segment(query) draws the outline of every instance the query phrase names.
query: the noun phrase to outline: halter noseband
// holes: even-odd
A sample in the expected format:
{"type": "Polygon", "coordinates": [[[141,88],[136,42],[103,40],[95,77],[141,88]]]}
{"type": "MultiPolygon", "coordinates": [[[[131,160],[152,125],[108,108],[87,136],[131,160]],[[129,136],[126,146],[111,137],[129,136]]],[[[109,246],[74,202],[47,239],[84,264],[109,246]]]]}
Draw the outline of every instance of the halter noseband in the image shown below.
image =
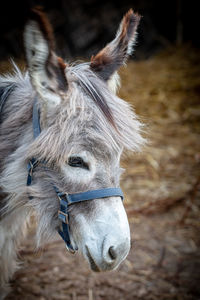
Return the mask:
{"type": "MultiPolygon", "coordinates": [[[[85,192],[79,193],[69,194],[59,191],[57,187],[53,185],[55,191],[60,202],[60,208],[58,212],[58,217],[62,223],[62,227],[58,229],[58,232],[64,241],[66,245],[67,250],[73,253],[77,250],[73,248],[70,240],[69,227],[69,217],[68,206],[75,203],[96,199],[102,198],[113,197],[120,197],[123,201],[123,191],[119,188],[106,188],[94,190],[90,190],[85,192]]],[[[33,130],[34,139],[38,137],[41,132],[40,123],[40,116],[39,111],[37,107],[37,99],[35,99],[33,106],[33,114],[32,118],[33,130]]],[[[32,182],[33,171],[39,162],[33,157],[27,164],[28,173],[27,180],[27,186],[30,186],[32,182]]]]}

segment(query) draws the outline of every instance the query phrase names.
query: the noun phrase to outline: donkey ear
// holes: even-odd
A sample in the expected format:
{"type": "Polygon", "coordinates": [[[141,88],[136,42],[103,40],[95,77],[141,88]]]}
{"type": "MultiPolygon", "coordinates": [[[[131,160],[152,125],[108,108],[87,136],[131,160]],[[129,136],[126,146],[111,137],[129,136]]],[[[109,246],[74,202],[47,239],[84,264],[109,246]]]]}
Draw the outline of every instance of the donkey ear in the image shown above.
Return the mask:
{"type": "Polygon", "coordinates": [[[25,49],[28,68],[32,84],[41,97],[44,101],[51,105],[56,105],[60,103],[63,93],[66,92],[68,86],[66,77],[64,72],[66,65],[62,59],[56,56],[55,51],[54,40],[52,28],[47,18],[40,8],[36,8],[32,10],[31,18],[25,27],[24,36],[25,49]]]}
{"type": "Polygon", "coordinates": [[[133,48],[136,38],[136,30],[140,20],[140,16],[134,13],[132,9],[130,9],[123,18],[120,25],[116,35],[115,39],[104,48],[95,56],[92,57],[90,66],[92,70],[99,74],[105,81],[109,80],[113,74],[117,71],[119,67],[125,63],[128,57],[132,52],[133,48]]]}

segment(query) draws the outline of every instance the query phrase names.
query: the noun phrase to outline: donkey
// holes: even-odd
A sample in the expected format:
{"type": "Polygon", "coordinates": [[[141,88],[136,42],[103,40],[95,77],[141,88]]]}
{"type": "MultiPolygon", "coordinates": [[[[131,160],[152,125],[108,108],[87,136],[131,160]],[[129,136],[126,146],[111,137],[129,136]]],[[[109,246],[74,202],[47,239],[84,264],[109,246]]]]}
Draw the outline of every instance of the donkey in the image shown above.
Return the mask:
{"type": "Polygon", "coordinates": [[[17,258],[17,249],[26,232],[26,227],[31,215],[35,214],[37,221],[36,243],[38,247],[53,239],[59,229],[63,235],[66,230],[69,238],[67,247],[79,251],[85,257],[93,271],[103,271],[116,269],[126,257],[130,249],[130,232],[127,218],[122,201],[122,195],[119,188],[120,175],[123,171],[120,167],[120,158],[124,149],[138,151],[144,143],[144,139],[141,134],[142,126],[129,104],[118,97],[116,92],[119,85],[118,68],[124,64],[131,53],[136,39],[136,30],[141,17],[129,10],[122,20],[114,40],[93,57],[90,62],[70,65],[55,54],[55,44],[51,26],[46,16],[39,8],[34,8],[31,17],[25,27],[24,39],[26,58],[28,69],[23,75],[14,64],[15,71],[13,75],[0,76],[1,119],[0,132],[0,286],[1,300],[6,296],[9,290],[9,281],[18,267],[17,258]],[[67,210],[62,211],[63,195],[74,197],[81,195],[84,199],[67,206],[67,210]],[[34,116],[34,106],[36,110],[37,125],[41,127],[41,132],[35,139],[32,124],[34,116]],[[84,195],[98,190],[96,195],[88,198],[84,195]],[[68,222],[61,219],[69,216],[68,222]],[[62,228],[62,223],[67,224],[67,228],[62,228]],[[28,165],[28,182],[27,179],[27,163],[28,165]],[[107,194],[102,194],[105,189],[107,194]],[[114,191],[109,194],[108,190],[114,191]]]}

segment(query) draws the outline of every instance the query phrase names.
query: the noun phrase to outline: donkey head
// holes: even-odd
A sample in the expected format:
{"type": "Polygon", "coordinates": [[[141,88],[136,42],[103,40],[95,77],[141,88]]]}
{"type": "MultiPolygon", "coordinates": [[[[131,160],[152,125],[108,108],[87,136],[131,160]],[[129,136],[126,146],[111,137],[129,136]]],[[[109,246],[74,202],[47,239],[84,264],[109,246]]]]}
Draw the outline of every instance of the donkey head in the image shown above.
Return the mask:
{"type": "MultiPolygon", "coordinates": [[[[34,156],[40,161],[46,160],[46,167],[38,166],[34,175],[34,185],[29,188],[29,193],[32,197],[31,203],[37,211],[38,219],[38,243],[53,236],[60,225],[57,215],[59,207],[59,202],[52,187],[52,182],[61,190],[67,193],[74,193],[103,188],[119,186],[119,179],[122,172],[120,165],[120,157],[124,149],[138,150],[144,141],[140,134],[141,124],[128,104],[116,96],[115,91],[118,84],[117,69],[124,64],[131,51],[135,40],[136,30],[140,17],[131,10],[125,15],[121,23],[115,39],[96,55],[92,57],[91,62],[77,65],[68,65],[55,54],[52,30],[45,16],[40,10],[35,9],[31,19],[26,26],[24,35],[27,63],[33,89],[39,103],[41,113],[40,118],[42,130],[40,135],[32,144],[28,152],[28,158],[34,156]]],[[[120,197],[111,197],[109,198],[92,200],[70,205],[69,210],[69,221],[71,242],[74,248],[78,248],[86,258],[94,271],[108,270],[116,268],[127,255],[130,248],[130,235],[127,217],[120,197]]]]}

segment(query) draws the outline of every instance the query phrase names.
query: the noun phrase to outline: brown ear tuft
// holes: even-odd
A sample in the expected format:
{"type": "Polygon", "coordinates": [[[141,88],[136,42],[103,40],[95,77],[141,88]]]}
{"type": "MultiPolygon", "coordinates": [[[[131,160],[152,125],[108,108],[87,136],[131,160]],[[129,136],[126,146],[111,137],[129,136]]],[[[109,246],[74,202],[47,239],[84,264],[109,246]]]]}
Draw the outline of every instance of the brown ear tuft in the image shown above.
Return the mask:
{"type": "Polygon", "coordinates": [[[91,57],[91,62],[90,66],[92,70],[98,73],[100,77],[107,81],[114,73],[119,67],[125,63],[128,57],[132,52],[133,46],[136,39],[136,31],[141,17],[137,14],[134,13],[132,9],[130,9],[123,18],[117,33],[115,39],[104,48],[96,55],[91,57]]]}
{"type": "Polygon", "coordinates": [[[61,57],[57,57],[59,67],[64,70],[66,70],[64,69],[68,66],[67,65],[61,57]]]}
{"type": "Polygon", "coordinates": [[[65,73],[65,69],[67,66],[67,65],[63,60],[61,57],[57,57],[58,66],[56,74],[57,76],[57,81],[59,85],[60,90],[66,91],[68,86],[67,78],[66,77],[65,73]]]}
{"type": "Polygon", "coordinates": [[[104,49],[100,51],[96,56],[92,55],[91,60],[91,65],[90,63],[91,68],[93,68],[96,72],[101,71],[104,67],[105,66],[111,62],[111,59],[106,54],[104,50],[104,49]]]}
{"type": "Polygon", "coordinates": [[[130,39],[133,34],[134,36],[134,34],[136,30],[138,25],[141,18],[142,17],[138,14],[136,12],[135,14],[131,8],[125,15],[123,18],[121,26],[122,26],[122,29],[121,36],[120,36],[122,40],[126,37],[128,39],[130,39]]]}
{"type": "Polygon", "coordinates": [[[53,31],[52,27],[48,19],[41,6],[35,6],[31,11],[30,19],[36,21],[40,28],[40,29],[48,43],[51,50],[55,50],[55,45],[53,31]]]}

